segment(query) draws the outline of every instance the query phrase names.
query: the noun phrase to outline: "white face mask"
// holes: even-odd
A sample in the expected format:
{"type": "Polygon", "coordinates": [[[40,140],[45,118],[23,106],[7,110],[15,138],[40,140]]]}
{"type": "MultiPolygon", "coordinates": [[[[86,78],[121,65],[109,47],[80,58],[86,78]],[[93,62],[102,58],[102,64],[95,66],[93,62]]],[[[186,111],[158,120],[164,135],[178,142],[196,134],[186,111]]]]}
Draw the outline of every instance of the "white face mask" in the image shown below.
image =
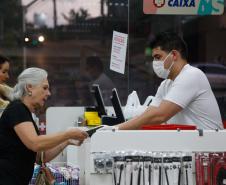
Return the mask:
{"type": "Polygon", "coordinates": [[[169,68],[170,69],[165,69],[164,66],[164,64],[167,58],[170,56],[171,52],[166,56],[167,57],[163,60],[158,60],[154,59],[153,62],[153,69],[157,76],[161,78],[166,79],[168,76],[170,72],[170,70],[172,67],[174,63],[173,61],[171,65],[169,68]]]}

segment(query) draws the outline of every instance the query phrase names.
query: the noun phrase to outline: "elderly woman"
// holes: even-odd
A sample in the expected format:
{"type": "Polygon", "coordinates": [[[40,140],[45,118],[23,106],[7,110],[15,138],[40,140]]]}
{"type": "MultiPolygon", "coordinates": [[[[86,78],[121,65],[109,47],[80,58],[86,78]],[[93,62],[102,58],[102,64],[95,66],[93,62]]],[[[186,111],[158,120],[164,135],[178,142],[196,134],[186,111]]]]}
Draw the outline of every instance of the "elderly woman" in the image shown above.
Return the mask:
{"type": "Polygon", "coordinates": [[[32,117],[32,113],[44,106],[47,99],[50,96],[49,85],[47,78],[47,73],[45,70],[38,68],[28,68],[21,73],[18,78],[18,82],[14,88],[13,95],[13,101],[7,106],[0,119],[0,185],[27,185],[32,176],[37,153],[45,150],[45,162],[49,161],[59,154],[66,146],[70,144],[71,139],[79,141],[79,146],[87,137],[87,133],[76,128],[54,134],[44,135],[40,135],[37,127],[32,117]]]}

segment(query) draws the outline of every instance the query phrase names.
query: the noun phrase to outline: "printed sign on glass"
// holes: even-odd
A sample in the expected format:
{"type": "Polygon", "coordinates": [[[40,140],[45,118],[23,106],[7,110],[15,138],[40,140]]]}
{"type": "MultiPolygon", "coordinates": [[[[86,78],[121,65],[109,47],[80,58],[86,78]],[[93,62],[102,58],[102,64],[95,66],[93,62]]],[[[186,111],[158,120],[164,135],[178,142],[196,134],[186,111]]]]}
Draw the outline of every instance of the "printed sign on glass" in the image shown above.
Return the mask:
{"type": "Polygon", "coordinates": [[[122,33],[115,31],[113,31],[112,46],[111,52],[110,69],[114,71],[119,73],[124,74],[125,68],[126,56],[127,46],[128,34],[122,33]]]}

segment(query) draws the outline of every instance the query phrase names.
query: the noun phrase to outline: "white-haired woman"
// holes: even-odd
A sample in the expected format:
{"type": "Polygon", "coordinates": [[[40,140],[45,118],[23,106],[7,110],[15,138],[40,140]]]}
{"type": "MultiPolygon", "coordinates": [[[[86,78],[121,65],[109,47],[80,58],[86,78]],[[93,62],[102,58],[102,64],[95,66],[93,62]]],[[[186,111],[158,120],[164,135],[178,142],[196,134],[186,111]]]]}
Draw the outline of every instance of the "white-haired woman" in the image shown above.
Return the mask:
{"type": "Polygon", "coordinates": [[[45,151],[45,162],[49,161],[58,155],[67,145],[71,144],[70,139],[78,140],[80,145],[86,137],[87,139],[87,133],[78,129],[71,129],[60,133],[45,135],[39,135],[38,129],[32,117],[32,113],[44,106],[47,99],[50,96],[49,85],[47,78],[47,73],[45,70],[38,68],[27,68],[18,76],[18,82],[14,88],[13,93],[13,101],[7,106],[0,119],[0,185],[27,185],[32,176],[34,164],[36,160],[36,154],[42,151],[45,151]]]}

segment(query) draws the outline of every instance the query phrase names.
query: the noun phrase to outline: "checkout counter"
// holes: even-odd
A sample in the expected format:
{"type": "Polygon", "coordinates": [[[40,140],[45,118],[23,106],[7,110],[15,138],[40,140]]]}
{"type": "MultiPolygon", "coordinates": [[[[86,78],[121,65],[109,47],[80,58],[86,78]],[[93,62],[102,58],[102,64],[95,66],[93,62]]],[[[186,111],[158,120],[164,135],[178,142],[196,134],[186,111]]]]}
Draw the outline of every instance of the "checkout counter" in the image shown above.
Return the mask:
{"type": "MultiPolygon", "coordinates": [[[[82,146],[78,147],[74,146],[70,146],[54,161],[66,162],[71,165],[80,167],[80,185],[98,185],[102,184],[107,185],[148,185],[152,184],[157,185],[168,185],[175,184],[175,179],[170,179],[176,175],[181,174],[176,182],[180,181],[184,185],[196,185],[195,174],[199,172],[204,179],[198,179],[199,182],[212,181],[208,176],[212,168],[210,163],[212,159],[218,159],[224,162],[221,167],[224,168],[225,164],[225,160],[224,151],[226,151],[226,131],[222,131],[214,130],[210,131],[188,130],[163,130],[159,131],[149,130],[125,131],[117,131],[108,130],[104,131],[97,131],[92,137],[87,139],[82,146]],[[148,165],[149,165],[153,175],[147,175],[148,165]],[[174,162],[179,162],[177,166],[177,171],[173,170],[174,162]],[[176,157],[181,160],[177,161],[168,160],[176,157]],[[196,172],[195,163],[199,167],[198,172],[196,172]],[[156,180],[150,180],[151,178],[156,180]]],[[[47,133],[52,133],[64,130],[70,127],[75,126],[79,117],[84,114],[84,107],[52,107],[47,110],[47,133]]],[[[219,163],[217,163],[218,167],[214,172],[216,177],[220,169],[219,163]]],[[[109,113],[113,109],[108,107],[109,113]]],[[[207,183],[198,183],[201,184],[209,184],[207,183]]]]}

